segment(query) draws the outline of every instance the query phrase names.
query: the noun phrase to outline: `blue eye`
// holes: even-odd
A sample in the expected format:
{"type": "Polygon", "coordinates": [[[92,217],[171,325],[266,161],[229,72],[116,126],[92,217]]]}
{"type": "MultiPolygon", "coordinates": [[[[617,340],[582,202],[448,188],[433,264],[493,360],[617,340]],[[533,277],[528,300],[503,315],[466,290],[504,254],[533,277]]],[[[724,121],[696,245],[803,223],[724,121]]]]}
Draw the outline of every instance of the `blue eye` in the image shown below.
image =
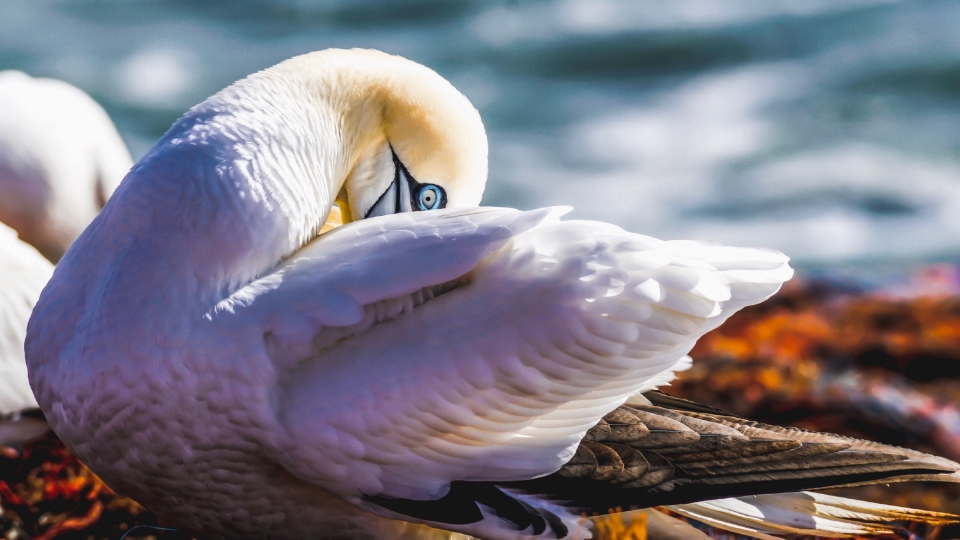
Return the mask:
{"type": "Polygon", "coordinates": [[[432,184],[421,184],[417,193],[416,200],[419,211],[432,210],[444,207],[446,202],[444,190],[439,186],[432,184]]]}

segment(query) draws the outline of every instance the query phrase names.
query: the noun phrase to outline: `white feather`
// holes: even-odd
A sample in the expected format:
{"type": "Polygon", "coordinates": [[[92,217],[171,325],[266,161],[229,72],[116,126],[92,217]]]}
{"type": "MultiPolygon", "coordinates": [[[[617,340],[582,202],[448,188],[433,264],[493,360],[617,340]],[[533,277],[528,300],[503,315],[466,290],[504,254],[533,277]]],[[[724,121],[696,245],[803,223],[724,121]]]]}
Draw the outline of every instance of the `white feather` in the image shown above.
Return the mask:
{"type": "MultiPolygon", "coordinates": [[[[349,498],[362,493],[419,499],[438,497],[453,480],[507,480],[540,476],[555,471],[572,455],[585,431],[634,392],[667,382],[675,371],[690,365],[686,354],[701,334],[730,315],[723,303],[705,299],[697,293],[706,281],[730,288],[748,278],[767,283],[791,276],[784,257],[777,267],[737,274],[716,271],[710,263],[715,253],[730,261],[722,246],[699,244],[672,245],[592,222],[562,222],[531,227],[535,220],[509,210],[488,210],[474,232],[442,214],[393,217],[361,222],[319,239],[279,270],[284,280],[249,305],[260,318],[306,329],[293,333],[270,327],[286,347],[322,334],[325,327],[363,326],[362,338],[348,339],[312,356],[274,354],[272,361],[278,369],[295,366],[280,391],[280,418],[293,447],[277,456],[290,472],[349,498]],[[372,327],[362,308],[383,298],[404,296],[430,284],[448,281],[465,274],[467,283],[392,322],[372,327]],[[656,267],[633,265],[626,242],[669,255],[656,267]],[[483,231],[484,226],[506,227],[513,220],[526,223],[498,240],[483,231]],[[345,295],[334,317],[325,303],[303,303],[309,298],[327,298],[345,295]],[[652,282],[661,283],[657,296],[628,294],[638,285],[652,282]],[[351,263],[343,277],[326,261],[350,259],[351,263]],[[688,309],[698,303],[717,304],[718,308],[688,309]],[[343,448],[342,440],[351,440],[354,450],[343,448]]],[[[775,286],[739,303],[760,301],[776,290],[775,286]]],[[[749,267],[751,250],[738,250],[749,267]]]]}
{"type": "MultiPolygon", "coordinates": [[[[30,408],[36,408],[37,404],[29,385],[23,347],[27,324],[31,311],[53,270],[53,266],[32,247],[21,241],[13,230],[0,223],[0,415],[9,415],[30,408]]],[[[1,445],[10,439],[9,435],[0,440],[1,445]]]]}
{"type": "Polygon", "coordinates": [[[919,510],[850,499],[811,492],[798,492],[741,497],[701,502],[667,507],[672,511],[715,527],[766,540],[776,540],[779,535],[797,534],[833,538],[846,538],[858,535],[870,535],[891,534],[896,530],[889,524],[896,521],[918,521],[936,524],[951,522],[953,517],[947,514],[919,510]]]}

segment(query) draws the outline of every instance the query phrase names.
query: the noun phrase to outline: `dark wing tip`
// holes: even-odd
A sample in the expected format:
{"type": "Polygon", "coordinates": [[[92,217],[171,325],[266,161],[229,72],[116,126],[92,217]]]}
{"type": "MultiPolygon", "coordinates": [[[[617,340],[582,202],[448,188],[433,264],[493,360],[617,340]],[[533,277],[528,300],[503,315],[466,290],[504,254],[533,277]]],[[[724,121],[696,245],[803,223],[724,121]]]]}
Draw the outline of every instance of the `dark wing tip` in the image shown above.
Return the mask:
{"type": "Polygon", "coordinates": [[[535,536],[542,535],[549,529],[555,539],[567,537],[568,529],[561,518],[548,511],[537,509],[488,482],[476,482],[456,481],[451,483],[450,489],[445,496],[434,500],[417,500],[379,496],[363,495],[364,500],[391,511],[409,517],[442,525],[466,525],[482,521],[485,517],[480,507],[481,505],[517,531],[525,531],[529,528],[535,536]]]}
{"type": "Polygon", "coordinates": [[[502,485],[546,496],[579,511],[605,513],[614,508],[636,508],[687,503],[720,498],[909,480],[958,481],[960,465],[944,459],[918,452],[835,435],[753,422],[714,408],[659,392],[644,393],[652,406],[623,406],[609,414],[587,434],[573,459],[556,473],[542,478],[502,485]]]}

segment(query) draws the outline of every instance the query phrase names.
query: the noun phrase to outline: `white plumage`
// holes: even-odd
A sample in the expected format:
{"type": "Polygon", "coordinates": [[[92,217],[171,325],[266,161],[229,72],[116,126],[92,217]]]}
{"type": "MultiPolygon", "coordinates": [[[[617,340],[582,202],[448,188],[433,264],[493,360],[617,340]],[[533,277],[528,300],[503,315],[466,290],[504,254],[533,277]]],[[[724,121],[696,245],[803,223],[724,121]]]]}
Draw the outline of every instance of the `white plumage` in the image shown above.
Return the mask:
{"type": "Polygon", "coordinates": [[[29,386],[23,346],[27,324],[31,311],[53,270],[53,265],[31,246],[19,240],[15,231],[0,223],[0,445],[25,442],[37,438],[50,430],[47,424],[41,419],[20,415],[25,411],[38,408],[37,403],[29,386]]]}
{"type": "Polygon", "coordinates": [[[404,215],[360,222],[309,245],[274,273],[250,285],[261,294],[240,290],[275,341],[272,363],[289,372],[289,382],[281,384],[279,418],[294,447],[278,457],[287,470],[345,497],[373,494],[419,499],[439,497],[452,480],[499,481],[541,476],[553,472],[571,457],[587,429],[658,375],[672,371],[701,334],[729,316],[728,302],[737,307],[767,298],[792,274],[782,254],[701,244],[664,242],[596,222],[561,222],[543,210],[528,215],[508,210],[482,209],[466,213],[404,215]],[[465,281],[454,290],[414,309],[435,286],[455,280],[465,281]],[[337,295],[334,314],[324,300],[298,305],[305,298],[330,299],[337,295]],[[351,261],[338,272],[331,261],[351,261]],[[303,346],[318,348],[304,359],[303,346]],[[320,430],[316,418],[326,419],[320,430]]]}
{"type": "MultiPolygon", "coordinates": [[[[245,480],[266,487],[273,495],[265,500],[261,490],[232,494],[229,503],[185,524],[209,532],[207,521],[224,522],[229,512],[255,515],[289,503],[272,497],[310,487],[384,514],[390,514],[361,500],[364,494],[421,499],[440,497],[452,480],[515,480],[550,474],[570,458],[587,429],[658,375],[674,369],[700,335],[730,315],[727,302],[737,307],[769,297],[792,272],[778,253],[681,242],[664,242],[596,222],[560,222],[555,212],[478,209],[395,215],[360,221],[320,237],[270,272],[201,312],[176,293],[168,310],[151,303],[141,308],[153,313],[173,313],[183,335],[155,332],[146,356],[131,325],[110,317],[109,341],[86,341],[86,346],[100,349],[90,364],[33,364],[35,387],[58,431],[101,476],[152,506],[176,495],[179,516],[210,493],[183,493],[172,485],[214,486],[220,470],[229,486],[245,480]],[[219,449],[195,462],[189,459],[216,434],[219,449]],[[259,466],[235,460],[244,440],[258,442],[245,450],[259,466]],[[258,470],[273,462],[286,472],[275,477],[258,470]],[[157,454],[146,462],[140,439],[157,454]],[[153,396],[146,405],[137,396],[153,396]],[[97,394],[97,404],[83,397],[97,394]]],[[[293,538],[308,534],[288,519],[288,529],[270,534],[293,538]]],[[[301,509],[305,524],[318,519],[326,509],[301,509]]],[[[32,338],[65,329],[51,319],[32,338]]],[[[236,528],[259,534],[252,522],[235,523],[236,528]]],[[[90,315],[107,318],[112,311],[100,305],[90,315]]],[[[152,317],[132,323],[162,329],[152,317]]],[[[507,530],[484,537],[520,538],[507,530]]],[[[153,285],[143,269],[136,278],[153,285]]],[[[66,274],[61,266],[53,285],[66,274]]],[[[461,530],[476,534],[476,524],[461,530]]],[[[39,317],[49,313],[42,302],[39,317]]]]}
{"type": "Polygon", "coordinates": [[[178,527],[213,538],[368,538],[447,537],[451,534],[403,523],[404,519],[490,539],[554,538],[574,533],[577,514],[560,503],[495,482],[521,481],[553,473],[574,456],[583,437],[603,416],[686,367],[693,342],[738,309],[771,296],[792,273],[785,256],[774,251],[656,240],[603,223],[560,220],[561,210],[476,209],[485,175],[486,144],[476,111],[437,74],[402,59],[367,51],[328,51],[299,57],[239,82],[185,114],[132,171],[106,207],[58,266],[31,319],[26,347],[31,384],[56,433],[112,487],[135,498],[178,527]],[[417,193],[426,185],[450,208],[362,219],[316,238],[336,197],[349,221],[386,208],[415,207],[416,201],[383,201],[384,194],[417,193]],[[477,499],[459,499],[465,490],[477,489],[477,499]]]}
{"type": "MultiPolygon", "coordinates": [[[[30,313],[42,289],[53,272],[53,265],[32,247],[19,240],[15,231],[0,223],[0,415],[9,415],[30,408],[36,408],[37,404],[27,382],[27,370],[24,357],[23,345],[30,313]]],[[[0,435],[0,444],[5,439],[0,435]]]]}

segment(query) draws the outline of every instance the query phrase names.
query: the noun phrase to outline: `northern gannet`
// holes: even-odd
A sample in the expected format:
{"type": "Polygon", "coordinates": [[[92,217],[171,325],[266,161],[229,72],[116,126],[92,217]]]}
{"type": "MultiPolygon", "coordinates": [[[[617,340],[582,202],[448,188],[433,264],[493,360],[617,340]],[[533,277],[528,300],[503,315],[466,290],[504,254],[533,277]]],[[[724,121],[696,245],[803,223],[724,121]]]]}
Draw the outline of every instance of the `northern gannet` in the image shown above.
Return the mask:
{"type": "Polygon", "coordinates": [[[606,223],[560,220],[563,209],[520,210],[478,207],[486,178],[486,139],[478,112],[447,81],[422,65],[374,51],[328,50],[296,57],[237,82],[186,113],[132,169],[109,202],[57,267],[30,320],[26,346],[31,385],[56,434],[111,487],[136,499],[181,530],[211,538],[463,538],[447,531],[488,539],[587,538],[579,514],[660,505],[761,537],[769,532],[878,530],[883,518],[941,519],[939,515],[805,493],[764,495],[834,485],[913,479],[955,479],[958,464],[924,454],[846,438],[754,423],[656,391],[690,363],[687,355],[697,338],[746,305],[765,300],[793,275],[785,255],[771,250],[726,247],[710,243],[656,240],[606,223]],[[348,224],[317,237],[337,200],[348,224]]]}
{"type": "Polygon", "coordinates": [[[33,78],[19,71],[1,71],[0,76],[0,177],[0,444],[25,441],[46,431],[45,422],[20,413],[38,407],[28,383],[23,346],[29,314],[53,269],[51,262],[58,259],[93,218],[132,164],[130,155],[105,111],[84,92],[62,81],[33,78]]]}

